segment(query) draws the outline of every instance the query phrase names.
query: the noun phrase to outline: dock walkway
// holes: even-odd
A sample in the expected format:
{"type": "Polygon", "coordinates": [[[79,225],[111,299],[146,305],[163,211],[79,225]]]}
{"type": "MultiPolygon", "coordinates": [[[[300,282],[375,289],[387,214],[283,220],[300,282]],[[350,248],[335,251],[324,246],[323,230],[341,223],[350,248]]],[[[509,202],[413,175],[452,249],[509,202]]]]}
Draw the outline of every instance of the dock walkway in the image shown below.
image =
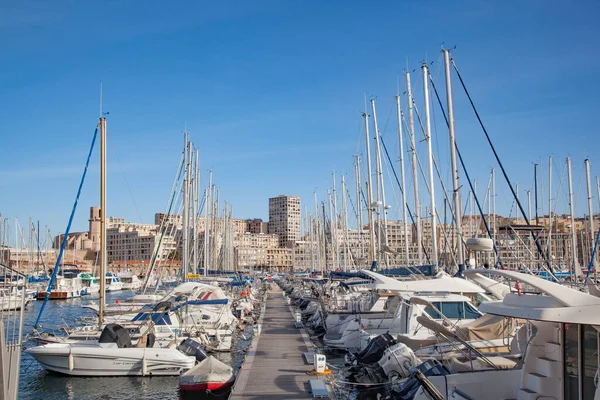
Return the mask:
{"type": "Polygon", "coordinates": [[[229,398],[233,400],[264,399],[310,399],[308,380],[317,378],[306,374],[312,369],[312,365],[308,365],[304,362],[303,353],[308,350],[300,330],[294,327],[294,319],[283,298],[281,290],[273,284],[274,288],[269,293],[261,332],[256,349],[250,349],[238,376],[234,387],[229,398]]]}

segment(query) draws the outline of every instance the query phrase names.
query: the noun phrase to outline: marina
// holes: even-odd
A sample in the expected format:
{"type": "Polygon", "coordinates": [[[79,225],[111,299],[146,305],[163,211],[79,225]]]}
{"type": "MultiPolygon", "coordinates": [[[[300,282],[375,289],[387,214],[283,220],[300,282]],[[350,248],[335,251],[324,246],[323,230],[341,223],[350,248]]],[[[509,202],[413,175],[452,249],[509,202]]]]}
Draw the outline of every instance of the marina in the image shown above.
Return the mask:
{"type": "Polygon", "coordinates": [[[594,117],[600,105],[597,44],[600,3],[523,2],[517,6],[500,2],[377,2],[373,4],[275,1],[198,3],[185,0],[178,2],[108,2],[100,7],[81,1],[62,5],[31,1],[0,6],[0,30],[7,39],[0,52],[2,153],[0,157],[0,400],[198,400],[600,400],[600,164],[595,164],[600,141],[594,117]]]}

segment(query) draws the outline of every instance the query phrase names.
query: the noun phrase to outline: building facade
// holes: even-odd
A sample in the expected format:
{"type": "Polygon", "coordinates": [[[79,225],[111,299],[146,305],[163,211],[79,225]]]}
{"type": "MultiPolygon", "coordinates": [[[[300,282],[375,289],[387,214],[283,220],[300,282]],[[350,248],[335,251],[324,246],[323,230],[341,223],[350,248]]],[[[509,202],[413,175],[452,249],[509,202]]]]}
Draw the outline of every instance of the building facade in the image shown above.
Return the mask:
{"type": "Polygon", "coordinates": [[[300,209],[300,198],[296,196],[291,196],[281,195],[269,199],[269,215],[268,230],[269,234],[274,234],[279,236],[279,246],[284,247],[293,248],[295,241],[300,240],[300,209]]]}

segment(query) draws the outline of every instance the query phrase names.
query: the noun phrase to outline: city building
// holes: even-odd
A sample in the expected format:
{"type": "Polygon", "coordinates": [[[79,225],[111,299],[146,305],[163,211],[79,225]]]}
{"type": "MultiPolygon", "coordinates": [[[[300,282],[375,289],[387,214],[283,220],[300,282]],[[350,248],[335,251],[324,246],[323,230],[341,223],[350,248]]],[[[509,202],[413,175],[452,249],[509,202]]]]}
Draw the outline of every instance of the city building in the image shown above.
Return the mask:
{"type": "Polygon", "coordinates": [[[275,234],[279,236],[279,243],[280,247],[294,248],[294,241],[300,240],[300,198],[296,196],[292,196],[280,195],[280,196],[269,198],[269,211],[268,234],[275,234]]]}

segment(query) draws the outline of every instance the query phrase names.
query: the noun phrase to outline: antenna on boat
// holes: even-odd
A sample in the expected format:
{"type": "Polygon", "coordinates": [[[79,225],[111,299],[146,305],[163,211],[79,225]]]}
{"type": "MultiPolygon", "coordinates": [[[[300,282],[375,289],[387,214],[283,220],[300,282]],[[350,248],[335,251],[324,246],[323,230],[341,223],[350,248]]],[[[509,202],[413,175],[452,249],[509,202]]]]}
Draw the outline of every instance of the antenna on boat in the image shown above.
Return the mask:
{"type": "Polygon", "coordinates": [[[102,104],[102,81],[100,84],[100,112],[99,116],[102,117],[103,114],[102,109],[103,111],[102,104]]]}

